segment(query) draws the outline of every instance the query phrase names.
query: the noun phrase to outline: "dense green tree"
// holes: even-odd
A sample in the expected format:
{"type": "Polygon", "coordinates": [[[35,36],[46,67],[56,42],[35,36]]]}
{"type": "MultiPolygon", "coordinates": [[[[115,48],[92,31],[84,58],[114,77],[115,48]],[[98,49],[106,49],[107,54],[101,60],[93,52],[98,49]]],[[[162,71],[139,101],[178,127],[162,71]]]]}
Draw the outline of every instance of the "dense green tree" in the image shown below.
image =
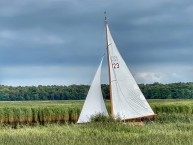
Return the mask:
{"type": "MultiPolygon", "coordinates": [[[[55,86],[57,85],[49,86],[26,86],[22,87],[20,86],[16,87],[0,85],[0,101],[6,101],[37,100],[78,100],[85,99],[89,89],[89,85],[80,85],[60,86],[55,86]]],[[[149,84],[139,84],[139,86],[142,91],[144,95],[147,99],[193,99],[193,83],[182,83],[162,84],[155,82],[157,83],[149,84]]],[[[105,99],[109,99],[109,85],[105,84],[102,84],[102,92],[105,99]]]]}

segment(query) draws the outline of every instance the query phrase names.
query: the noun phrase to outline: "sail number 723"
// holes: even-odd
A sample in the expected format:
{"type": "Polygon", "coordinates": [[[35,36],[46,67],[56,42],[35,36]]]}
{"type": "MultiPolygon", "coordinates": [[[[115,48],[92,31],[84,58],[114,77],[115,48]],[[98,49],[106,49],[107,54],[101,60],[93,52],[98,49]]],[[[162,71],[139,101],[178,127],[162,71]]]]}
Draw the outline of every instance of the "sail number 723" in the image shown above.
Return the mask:
{"type": "Polygon", "coordinates": [[[115,69],[119,68],[118,57],[116,56],[111,56],[112,68],[115,69]]]}

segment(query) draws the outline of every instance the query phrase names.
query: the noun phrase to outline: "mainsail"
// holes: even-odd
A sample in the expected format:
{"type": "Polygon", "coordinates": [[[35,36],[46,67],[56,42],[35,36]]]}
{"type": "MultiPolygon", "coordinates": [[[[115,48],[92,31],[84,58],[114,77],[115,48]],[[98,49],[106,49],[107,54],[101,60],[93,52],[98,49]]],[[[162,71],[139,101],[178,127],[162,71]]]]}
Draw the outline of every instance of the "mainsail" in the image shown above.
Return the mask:
{"type": "Polygon", "coordinates": [[[103,57],[96,73],[90,88],[85,101],[83,107],[83,108],[80,115],[77,123],[81,123],[90,122],[90,118],[95,115],[100,114],[102,114],[108,116],[108,113],[106,108],[105,105],[102,94],[101,89],[101,72],[103,59],[103,57]]]}
{"type": "Polygon", "coordinates": [[[155,116],[155,115],[138,86],[135,80],[129,70],[121,55],[118,50],[110,32],[109,28],[107,23],[106,22],[106,27],[107,47],[108,59],[110,80],[110,84],[111,104],[111,113],[114,118],[120,117],[123,120],[127,120],[139,118],[155,116]]]}

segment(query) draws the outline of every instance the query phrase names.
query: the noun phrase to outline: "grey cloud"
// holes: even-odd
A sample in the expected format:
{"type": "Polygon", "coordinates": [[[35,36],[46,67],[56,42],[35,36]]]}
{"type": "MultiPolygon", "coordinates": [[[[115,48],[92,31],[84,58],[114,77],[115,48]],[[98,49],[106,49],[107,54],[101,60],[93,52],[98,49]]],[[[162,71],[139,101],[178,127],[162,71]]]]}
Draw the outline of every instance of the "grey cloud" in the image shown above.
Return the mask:
{"type": "MultiPolygon", "coordinates": [[[[193,40],[193,20],[191,19],[192,13],[193,2],[190,0],[183,1],[179,0],[174,1],[166,0],[158,0],[160,1],[150,0],[146,1],[142,0],[135,1],[131,0],[111,1],[93,1],[85,0],[81,1],[75,0],[30,0],[26,1],[22,0],[8,0],[0,2],[0,67],[11,66],[9,67],[18,66],[50,66],[58,65],[67,67],[71,66],[76,67],[84,66],[89,67],[93,66],[97,67],[98,61],[105,51],[105,36],[104,17],[103,12],[107,10],[109,25],[116,43],[127,64],[134,69],[140,66],[144,68],[149,65],[170,65],[175,64],[193,66],[193,40]]],[[[164,70],[162,74],[166,72],[164,70]]]]}

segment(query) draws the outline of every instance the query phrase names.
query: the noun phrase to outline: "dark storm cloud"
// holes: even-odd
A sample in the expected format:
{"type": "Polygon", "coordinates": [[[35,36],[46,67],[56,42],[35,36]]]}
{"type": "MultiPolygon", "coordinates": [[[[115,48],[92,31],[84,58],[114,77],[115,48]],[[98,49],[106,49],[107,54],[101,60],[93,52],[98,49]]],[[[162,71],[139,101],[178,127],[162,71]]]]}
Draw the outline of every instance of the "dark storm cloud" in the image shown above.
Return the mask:
{"type": "MultiPolygon", "coordinates": [[[[5,38],[5,42],[9,43],[12,46],[1,46],[3,49],[16,55],[22,59],[18,59],[18,63],[26,62],[27,63],[36,58],[37,62],[44,63],[51,61],[58,63],[63,62],[62,60],[58,61],[58,55],[59,53],[65,62],[65,58],[76,56],[74,59],[78,60],[77,63],[80,62],[80,59],[93,54],[91,53],[98,48],[104,49],[104,45],[103,18],[102,11],[106,8],[100,6],[103,2],[94,2],[92,5],[90,1],[85,1],[81,2],[77,1],[40,1],[42,2],[35,1],[23,2],[21,0],[12,4],[13,8],[8,3],[2,5],[7,13],[2,16],[1,27],[1,31],[5,31],[15,32],[15,38],[5,38]],[[49,42],[50,40],[45,38],[50,35],[50,37],[54,37],[56,42],[52,46],[49,42]],[[8,12],[12,10],[12,14],[8,12]]],[[[151,51],[167,49],[168,51],[175,52],[175,49],[186,49],[193,46],[191,39],[193,34],[191,30],[193,26],[191,20],[185,15],[192,14],[187,12],[190,7],[190,2],[185,2],[181,3],[177,1],[172,3],[167,1],[159,2],[155,2],[151,1],[147,3],[142,1],[134,2],[129,3],[125,1],[123,3],[111,1],[109,5],[105,2],[105,4],[109,10],[110,24],[116,41],[121,50],[124,49],[130,54],[141,53],[151,51]]],[[[164,53],[160,53],[155,55],[158,57],[164,53]]],[[[138,59],[139,63],[142,60],[138,59]]],[[[15,59],[13,62],[17,63],[15,59]]]]}
{"type": "MultiPolygon", "coordinates": [[[[16,3],[12,9],[13,12],[7,16],[4,14],[1,18],[2,20],[0,26],[1,31],[0,36],[2,40],[0,44],[1,48],[1,54],[10,54],[1,56],[1,63],[5,64],[10,62],[21,64],[40,63],[46,64],[51,62],[54,63],[60,63],[67,62],[69,65],[71,62],[78,63],[82,60],[85,62],[85,56],[89,58],[89,51],[93,52],[97,52],[97,47],[106,47],[98,44],[105,44],[103,38],[99,38],[100,42],[95,41],[96,35],[103,36],[103,32],[99,33],[96,26],[96,18],[90,19],[91,13],[85,12],[79,8],[80,5],[75,1],[71,3],[68,1],[50,1],[32,2],[28,3],[21,7],[19,7],[20,3],[16,3]],[[12,59],[8,59],[11,57],[12,59]]],[[[98,21],[99,25],[103,26],[103,22],[98,21]]],[[[95,54],[91,54],[91,56],[95,56],[95,54]]]]}
{"type": "MultiPolygon", "coordinates": [[[[157,1],[153,0],[139,0],[135,1],[131,0],[112,1],[68,0],[7,0],[5,1],[0,1],[0,63],[1,71],[3,67],[24,66],[43,66],[48,66],[79,67],[83,66],[88,68],[92,66],[96,66],[105,51],[105,29],[103,12],[107,11],[110,29],[117,45],[127,64],[128,64],[137,71],[139,67],[144,70],[149,66],[166,66],[176,65],[189,67],[193,65],[193,40],[193,21],[192,17],[193,9],[193,2],[190,0],[183,1],[179,0],[172,1],[168,0],[161,0],[157,1]]],[[[151,67],[152,72],[154,69],[156,67],[151,67]]],[[[147,76],[143,74],[142,76],[147,76]]]]}

